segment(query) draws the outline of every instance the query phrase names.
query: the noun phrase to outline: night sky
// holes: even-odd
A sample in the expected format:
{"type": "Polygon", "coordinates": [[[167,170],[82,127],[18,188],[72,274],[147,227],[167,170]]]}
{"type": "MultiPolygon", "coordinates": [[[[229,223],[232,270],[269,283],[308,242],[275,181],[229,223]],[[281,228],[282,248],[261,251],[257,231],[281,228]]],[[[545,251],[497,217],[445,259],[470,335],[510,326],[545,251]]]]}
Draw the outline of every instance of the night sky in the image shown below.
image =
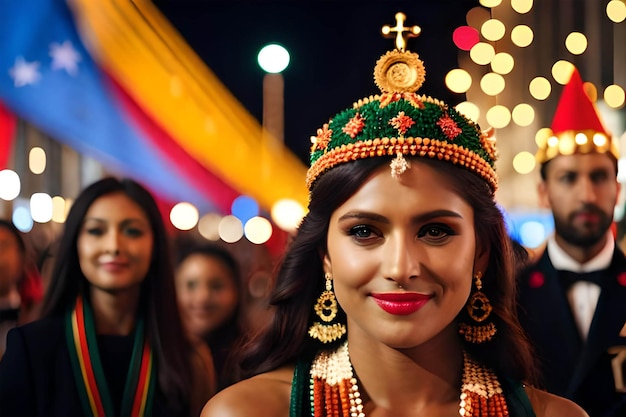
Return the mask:
{"type": "Polygon", "coordinates": [[[351,106],[356,100],[379,92],[373,81],[373,68],[379,57],[394,46],[393,39],[384,39],[379,30],[384,24],[395,25],[395,13],[402,10],[407,16],[406,26],[419,25],[422,29],[421,37],[408,40],[408,49],[419,54],[426,67],[426,82],[418,92],[440,98],[452,105],[464,100],[463,95],[451,93],[444,87],[444,77],[449,70],[458,67],[458,50],[452,42],[452,33],[456,27],[466,24],[465,17],[468,10],[479,5],[477,0],[354,1],[251,1],[153,0],[155,4],[176,28],[198,55],[240,101],[258,120],[262,120],[262,82],[264,74],[256,62],[257,52],[269,42],[281,43],[291,54],[290,66],[284,71],[285,93],[285,142],[302,161],[308,164],[309,139],[321,125],[338,112],[351,106]]]}

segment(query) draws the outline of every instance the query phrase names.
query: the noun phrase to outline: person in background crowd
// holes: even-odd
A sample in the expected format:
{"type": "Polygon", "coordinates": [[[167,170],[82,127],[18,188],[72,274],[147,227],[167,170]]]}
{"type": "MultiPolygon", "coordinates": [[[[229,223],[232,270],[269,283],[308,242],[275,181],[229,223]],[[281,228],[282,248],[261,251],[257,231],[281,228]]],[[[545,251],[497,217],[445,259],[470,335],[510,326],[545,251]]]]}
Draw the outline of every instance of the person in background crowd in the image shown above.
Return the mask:
{"type": "Polygon", "coordinates": [[[553,135],[537,152],[541,176],[538,191],[540,203],[552,211],[555,230],[542,251],[535,256],[536,261],[519,275],[519,317],[536,350],[547,390],[575,401],[593,417],[626,416],[626,388],[624,383],[626,350],[626,259],[616,244],[611,228],[620,188],[617,178],[617,162],[619,158],[617,140],[607,133],[593,104],[585,92],[579,72],[575,69],[561,96],[552,124],[553,135]]]}
{"type": "Polygon", "coordinates": [[[35,315],[35,308],[43,297],[43,289],[41,277],[27,249],[25,238],[11,221],[0,219],[0,359],[3,355],[6,345],[6,337],[9,330],[19,324],[23,324],[33,320],[35,315]]]}
{"type": "Polygon", "coordinates": [[[161,215],[151,194],[139,184],[129,179],[104,178],[85,188],[76,199],[68,215],[42,309],[42,319],[9,331],[6,353],[0,363],[0,402],[3,416],[128,416],[132,415],[179,416],[197,415],[202,404],[214,393],[214,375],[207,374],[199,355],[192,347],[184,333],[175,298],[174,273],[169,256],[168,241],[161,215]]]}
{"type": "Polygon", "coordinates": [[[231,355],[235,344],[243,332],[242,313],[242,285],[238,263],[228,250],[215,244],[208,243],[195,245],[182,251],[178,259],[176,271],[176,288],[178,301],[183,320],[189,333],[196,339],[206,342],[210,348],[218,378],[218,385],[220,389],[233,382],[231,355]]]}
{"type": "Polygon", "coordinates": [[[259,415],[268,417],[341,416],[585,416],[585,412],[572,402],[523,384],[532,380],[533,356],[515,315],[515,257],[501,212],[496,204],[495,143],[476,124],[440,100],[416,94],[424,79],[424,65],[416,54],[405,50],[406,35],[420,33],[420,27],[404,27],[405,16],[398,12],[396,26],[383,28],[383,33],[396,32],[396,48],[379,58],[374,73],[381,94],[356,101],[354,106],[335,115],[312,137],[311,164],[307,174],[309,209],[280,266],[271,301],[276,315],[263,332],[248,342],[242,356],[241,369],[250,377],[221,391],[207,403],[202,417],[225,417],[259,415]]]}

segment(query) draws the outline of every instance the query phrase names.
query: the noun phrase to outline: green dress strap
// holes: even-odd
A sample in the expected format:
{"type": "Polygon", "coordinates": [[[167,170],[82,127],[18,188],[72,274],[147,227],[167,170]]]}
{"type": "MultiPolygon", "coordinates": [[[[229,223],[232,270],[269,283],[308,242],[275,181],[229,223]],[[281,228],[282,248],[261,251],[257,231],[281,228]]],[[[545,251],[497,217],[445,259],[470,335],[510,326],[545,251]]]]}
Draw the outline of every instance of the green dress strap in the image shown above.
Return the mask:
{"type": "Polygon", "coordinates": [[[312,416],[312,412],[310,402],[310,395],[309,391],[310,381],[310,369],[311,363],[300,359],[296,364],[292,381],[292,386],[290,400],[290,417],[308,417],[312,416]]]}
{"type": "Polygon", "coordinates": [[[500,378],[503,386],[510,417],[536,417],[529,398],[523,384],[519,381],[514,380],[506,377],[500,378]]]}

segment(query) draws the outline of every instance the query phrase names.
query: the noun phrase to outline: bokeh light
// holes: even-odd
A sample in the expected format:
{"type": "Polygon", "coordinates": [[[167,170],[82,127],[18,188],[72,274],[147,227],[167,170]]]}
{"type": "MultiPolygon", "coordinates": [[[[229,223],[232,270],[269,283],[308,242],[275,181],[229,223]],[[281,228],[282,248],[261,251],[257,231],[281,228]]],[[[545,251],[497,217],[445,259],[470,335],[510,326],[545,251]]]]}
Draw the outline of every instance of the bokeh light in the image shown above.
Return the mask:
{"type": "Polygon", "coordinates": [[[598,92],[596,86],[591,82],[583,82],[583,89],[591,101],[595,103],[598,99],[598,92]]]}
{"type": "Polygon", "coordinates": [[[238,218],[245,224],[248,220],[258,215],[259,213],[259,206],[257,202],[251,197],[245,195],[241,195],[235,199],[231,205],[231,213],[238,218]]]}
{"type": "Polygon", "coordinates": [[[14,207],[12,217],[12,221],[15,226],[23,233],[27,233],[31,231],[34,224],[28,208],[21,206],[14,207]]]}
{"type": "Polygon", "coordinates": [[[260,66],[266,73],[279,73],[285,70],[289,64],[290,60],[289,52],[283,46],[276,44],[268,44],[259,51],[257,59],[260,66]]]}
{"type": "Polygon", "coordinates": [[[490,43],[480,42],[470,49],[470,57],[472,61],[479,65],[488,65],[495,56],[495,49],[490,43]]]}
{"type": "Polygon", "coordinates": [[[245,223],[244,229],[244,233],[247,239],[251,242],[255,244],[262,244],[268,241],[272,234],[272,226],[269,220],[261,216],[257,216],[250,219],[245,223]]]}
{"type": "Polygon", "coordinates": [[[615,108],[615,109],[623,107],[625,102],[625,93],[623,88],[618,85],[609,85],[604,91],[604,100],[608,107],[615,108]]]}
{"type": "Polygon", "coordinates": [[[536,163],[534,156],[532,153],[525,151],[517,153],[513,160],[513,167],[517,173],[522,174],[527,174],[533,171],[536,163]]]}
{"type": "Polygon", "coordinates": [[[525,25],[517,25],[512,29],[511,34],[511,39],[513,44],[521,48],[529,46],[533,42],[534,34],[532,30],[529,26],[525,25]]]}
{"type": "Polygon", "coordinates": [[[520,103],[513,108],[512,113],[512,118],[514,122],[519,126],[525,127],[530,125],[533,123],[535,116],[535,112],[532,106],[528,104],[524,103],[520,103]]]}
{"type": "Polygon", "coordinates": [[[495,105],[488,110],[486,114],[486,118],[488,123],[493,127],[497,129],[506,127],[510,123],[511,117],[510,111],[505,106],[501,105],[495,105]]]}
{"type": "Polygon", "coordinates": [[[474,28],[480,28],[484,22],[491,18],[491,14],[489,10],[483,7],[474,7],[468,11],[466,15],[466,21],[468,25],[474,28]]]}
{"type": "Polygon", "coordinates": [[[456,46],[460,49],[465,51],[469,51],[476,44],[480,41],[480,37],[478,31],[474,28],[470,26],[461,26],[454,30],[453,35],[453,41],[456,46]]]}
{"type": "Polygon", "coordinates": [[[564,85],[568,83],[570,79],[575,67],[571,62],[564,60],[558,60],[552,67],[552,75],[556,82],[562,85],[564,85]]]}
{"type": "Polygon", "coordinates": [[[219,226],[222,216],[216,213],[207,213],[200,218],[198,224],[198,231],[201,236],[210,241],[217,241],[220,239],[219,230],[219,226]]]}
{"type": "Polygon", "coordinates": [[[575,55],[579,55],[585,52],[588,44],[587,39],[585,35],[579,32],[572,32],[566,37],[565,43],[567,50],[571,53],[575,55]]]}
{"type": "Polygon", "coordinates": [[[53,196],[52,199],[52,216],[51,220],[56,223],[64,223],[66,219],[67,215],[67,211],[66,202],[64,198],[60,196],[53,196]]]}
{"type": "Polygon", "coordinates": [[[197,209],[193,204],[186,202],[180,202],[173,207],[170,212],[170,220],[173,226],[180,230],[189,230],[196,226],[198,222],[199,217],[199,213],[197,209]]]}
{"type": "Polygon", "coordinates": [[[504,75],[510,73],[514,67],[515,62],[513,57],[509,54],[505,52],[498,52],[493,58],[491,62],[491,67],[494,72],[504,75]]]}
{"type": "Polygon", "coordinates": [[[0,171],[0,198],[7,201],[11,201],[15,199],[19,195],[21,188],[21,184],[19,176],[15,171],[9,169],[5,169],[0,171]]]}
{"type": "Polygon", "coordinates": [[[456,93],[464,93],[468,91],[471,86],[472,82],[472,78],[470,74],[465,70],[461,69],[454,69],[449,71],[445,78],[445,83],[448,88],[452,91],[456,93]]]}
{"type": "Polygon", "coordinates": [[[551,86],[550,81],[543,77],[536,77],[529,83],[529,91],[534,98],[538,100],[545,100],[550,96],[551,92],[551,86]]]}
{"type": "Polygon", "coordinates": [[[490,8],[496,7],[500,5],[502,1],[503,0],[480,0],[479,2],[482,6],[490,8]]]}
{"type": "Polygon", "coordinates": [[[242,238],[244,234],[243,225],[241,221],[236,217],[231,215],[227,215],[222,218],[218,226],[218,230],[220,238],[224,241],[228,243],[234,243],[238,241],[242,238]]]}
{"type": "Polygon", "coordinates": [[[49,222],[52,218],[53,210],[53,206],[52,199],[50,195],[46,193],[33,193],[30,199],[30,211],[32,218],[35,222],[41,223],[45,223],[49,222]]]}
{"type": "Polygon", "coordinates": [[[546,230],[543,224],[539,222],[535,221],[527,221],[520,226],[520,231],[519,233],[522,246],[523,245],[530,248],[535,248],[542,244],[546,237],[546,230]]]}
{"type": "Polygon", "coordinates": [[[481,90],[486,94],[490,96],[494,96],[501,93],[505,87],[505,81],[503,77],[499,74],[495,73],[487,73],[482,77],[480,82],[481,90]]]}
{"type": "Polygon", "coordinates": [[[33,147],[29,152],[29,167],[30,171],[34,174],[40,174],[44,172],[46,168],[46,154],[43,148],[39,147],[33,147]]]}
{"type": "Polygon", "coordinates": [[[464,115],[475,122],[477,122],[480,116],[480,110],[478,106],[474,103],[468,101],[464,101],[456,105],[455,108],[458,112],[464,115]]]}
{"type": "Polygon", "coordinates": [[[524,14],[529,12],[532,9],[533,5],[533,0],[511,0],[511,6],[513,10],[520,14],[524,14]]]}
{"type": "Polygon", "coordinates": [[[298,202],[292,199],[280,199],[271,207],[271,218],[276,225],[283,230],[291,233],[296,231],[305,214],[305,208],[298,202]]]}
{"type": "Polygon", "coordinates": [[[552,137],[553,133],[551,129],[549,128],[540,128],[535,135],[535,142],[538,148],[543,148],[546,144],[550,137],[552,137]]]}
{"type": "Polygon", "coordinates": [[[611,0],[606,7],[606,12],[609,19],[615,23],[619,23],[623,22],[626,18],[626,2],[623,0],[611,0]]]}
{"type": "Polygon", "coordinates": [[[497,41],[503,38],[506,31],[505,26],[503,22],[497,19],[490,19],[485,21],[481,27],[481,33],[486,40],[493,41],[497,41]]]}

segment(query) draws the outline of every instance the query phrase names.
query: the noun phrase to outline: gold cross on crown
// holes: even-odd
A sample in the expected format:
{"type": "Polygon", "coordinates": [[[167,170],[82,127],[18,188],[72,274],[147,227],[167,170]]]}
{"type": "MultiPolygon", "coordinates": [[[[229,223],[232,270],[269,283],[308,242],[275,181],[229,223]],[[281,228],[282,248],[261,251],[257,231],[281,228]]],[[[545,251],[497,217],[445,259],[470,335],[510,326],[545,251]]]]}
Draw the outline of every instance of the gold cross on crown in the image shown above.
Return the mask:
{"type": "Polygon", "coordinates": [[[399,12],[395,14],[396,22],[396,26],[392,27],[388,25],[384,25],[382,28],[382,34],[387,38],[391,38],[395,37],[396,48],[401,51],[405,51],[407,39],[411,37],[417,37],[421,32],[421,28],[417,25],[410,27],[405,27],[404,23],[406,20],[406,16],[403,12],[399,12]]]}

